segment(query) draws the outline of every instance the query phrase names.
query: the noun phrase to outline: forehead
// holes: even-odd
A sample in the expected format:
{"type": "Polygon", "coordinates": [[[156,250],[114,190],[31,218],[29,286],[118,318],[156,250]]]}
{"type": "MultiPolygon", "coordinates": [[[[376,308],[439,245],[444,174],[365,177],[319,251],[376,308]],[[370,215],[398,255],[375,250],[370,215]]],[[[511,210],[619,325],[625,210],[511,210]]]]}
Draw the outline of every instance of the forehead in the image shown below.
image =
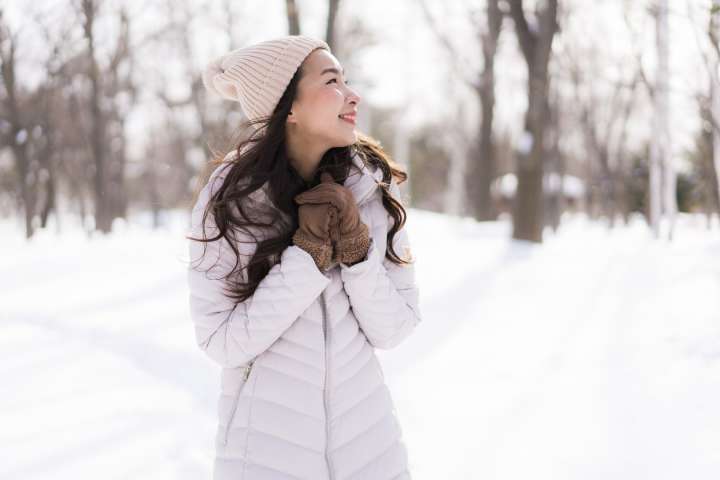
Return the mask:
{"type": "Polygon", "coordinates": [[[325,70],[329,68],[334,68],[338,70],[342,73],[343,69],[341,65],[333,54],[324,49],[317,49],[310,54],[304,61],[302,65],[303,73],[306,75],[317,76],[322,75],[325,70]]]}

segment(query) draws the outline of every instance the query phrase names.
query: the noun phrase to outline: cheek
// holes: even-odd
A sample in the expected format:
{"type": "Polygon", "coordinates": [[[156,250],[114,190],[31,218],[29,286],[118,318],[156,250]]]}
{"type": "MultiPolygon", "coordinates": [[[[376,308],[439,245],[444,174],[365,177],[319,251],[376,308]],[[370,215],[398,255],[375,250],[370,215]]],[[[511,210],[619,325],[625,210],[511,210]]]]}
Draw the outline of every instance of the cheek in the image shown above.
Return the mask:
{"type": "Polygon", "coordinates": [[[341,92],[334,88],[321,88],[315,92],[312,101],[316,109],[328,110],[329,109],[338,109],[342,106],[343,98],[341,92]]]}
{"type": "Polygon", "coordinates": [[[327,122],[337,120],[337,116],[341,111],[343,103],[343,98],[341,93],[334,89],[324,89],[317,92],[308,104],[307,115],[308,122],[312,124],[326,124],[327,122]]]}

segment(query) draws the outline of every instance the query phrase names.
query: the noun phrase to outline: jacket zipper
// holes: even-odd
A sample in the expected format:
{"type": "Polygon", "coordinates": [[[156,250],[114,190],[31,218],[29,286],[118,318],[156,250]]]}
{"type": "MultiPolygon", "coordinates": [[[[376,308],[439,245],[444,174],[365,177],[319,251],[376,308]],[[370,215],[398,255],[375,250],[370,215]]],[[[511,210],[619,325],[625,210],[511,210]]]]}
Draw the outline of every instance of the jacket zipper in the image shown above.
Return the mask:
{"type": "Polygon", "coordinates": [[[254,363],[254,360],[243,367],[245,372],[243,376],[243,382],[239,387],[234,399],[233,403],[230,417],[225,428],[224,436],[223,445],[227,445],[227,440],[230,428],[233,420],[236,413],[239,400],[241,394],[248,379],[254,363]]]}
{"type": "MultiPolygon", "coordinates": [[[[331,459],[329,454],[330,436],[330,425],[328,411],[327,397],[329,377],[328,353],[329,341],[329,329],[327,326],[327,305],[325,299],[324,292],[321,292],[322,316],[322,322],[325,347],[324,349],[325,367],[325,381],[323,395],[326,425],[326,446],[325,453],[329,476],[329,480],[333,480],[334,476],[331,459]]],[[[371,191],[358,201],[357,204],[359,206],[366,202],[376,190],[371,188],[371,191]]]]}
{"type": "Polygon", "coordinates": [[[325,348],[324,347],[325,365],[325,382],[323,392],[323,396],[325,412],[326,434],[326,445],[325,454],[330,480],[334,478],[332,466],[329,454],[330,434],[330,425],[328,413],[327,397],[329,373],[329,368],[327,360],[328,356],[329,334],[329,330],[327,327],[327,308],[324,295],[324,291],[321,294],[323,329],[325,348]]]}

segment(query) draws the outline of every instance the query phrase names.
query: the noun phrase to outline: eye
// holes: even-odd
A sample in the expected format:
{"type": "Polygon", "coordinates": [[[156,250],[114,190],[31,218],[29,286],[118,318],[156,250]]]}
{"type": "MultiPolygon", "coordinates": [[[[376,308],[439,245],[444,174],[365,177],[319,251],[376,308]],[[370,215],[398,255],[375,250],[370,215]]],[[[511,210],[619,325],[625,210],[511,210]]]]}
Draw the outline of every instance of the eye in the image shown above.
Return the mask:
{"type": "MultiPolygon", "coordinates": [[[[333,78],[326,82],[326,84],[329,84],[334,81],[336,84],[337,82],[337,78],[333,78]]],[[[347,85],[349,85],[351,83],[347,80],[346,80],[343,82],[347,85]]]]}

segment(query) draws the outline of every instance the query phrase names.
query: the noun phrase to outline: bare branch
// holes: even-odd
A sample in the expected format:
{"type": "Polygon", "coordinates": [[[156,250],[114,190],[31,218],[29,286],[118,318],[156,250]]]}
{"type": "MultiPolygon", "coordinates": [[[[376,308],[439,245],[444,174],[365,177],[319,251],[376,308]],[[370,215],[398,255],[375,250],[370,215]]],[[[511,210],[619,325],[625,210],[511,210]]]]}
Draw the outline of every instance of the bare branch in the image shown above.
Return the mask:
{"type": "Polygon", "coordinates": [[[480,87],[479,83],[473,78],[468,77],[466,72],[461,68],[460,64],[465,62],[458,62],[458,52],[450,39],[439,27],[428,7],[426,0],[420,0],[418,3],[431,29],[440,42],[443,47],[447,52],[451,59],[451,64],[453,68],[468,86],[476,90],[480,87]]]}
{"type": "Polygon", "coordinates": [[[534,49],[537,40],[537,36],[530,28],[523,9],[523,0],[506,0],[510,8],[510,13],[515,25],[515,27],[520,46],[524,56],[529,63],[534,62],[534,49]]]}
{"type": "Polygon", "coordinates": [[[642,54],[638,46],[639,44],[637,37],[638,37],[638,33],[633,28],[629,16],[629,12],[628,10],[630,3],[626,0],[624,5],[623,14],[624,20],[629,32],[633,38],[632,47],[632,53],[636,61],[636,63],[641,82],[645,87],[651,99],[655,97],[655,90],[653,82],[651,82],[646,74],[642,61],[642,54]]]}

